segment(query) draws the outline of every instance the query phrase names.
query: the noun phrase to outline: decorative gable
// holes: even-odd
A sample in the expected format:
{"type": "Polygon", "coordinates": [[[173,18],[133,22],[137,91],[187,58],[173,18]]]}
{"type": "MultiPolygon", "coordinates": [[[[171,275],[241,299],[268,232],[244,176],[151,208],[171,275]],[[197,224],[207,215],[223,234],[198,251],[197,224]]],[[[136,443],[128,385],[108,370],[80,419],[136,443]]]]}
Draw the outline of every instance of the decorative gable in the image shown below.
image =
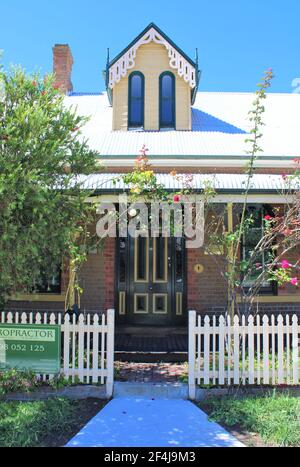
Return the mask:
{"type": "Polygon", "coordinates": [[[175,70],[176,70],[178,75],[183,78],[186,83],[193,89],[197,86],[198,73],[197,64],[191,60],[160,30],[152,22],[142,34],[131,43],[128,48],[124,51],[114,60],[108,65],[108,88],[113,89],[116,83],[120,82],[121,79],[126,76],[128,71],[134,68],[135,64],[136,53],[140,46],[152,42],[163,45],[167,49],[170,67],[175,70]]]}

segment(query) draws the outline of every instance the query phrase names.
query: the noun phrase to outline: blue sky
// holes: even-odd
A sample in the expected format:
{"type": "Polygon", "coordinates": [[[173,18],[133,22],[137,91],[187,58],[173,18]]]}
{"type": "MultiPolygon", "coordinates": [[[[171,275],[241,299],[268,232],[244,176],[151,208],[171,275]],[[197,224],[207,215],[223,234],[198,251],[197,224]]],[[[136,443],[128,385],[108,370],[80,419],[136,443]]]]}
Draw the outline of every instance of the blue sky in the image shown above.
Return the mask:
{"type": "Polygon", "coordinates": [[[153,20],[180,47],[194,59],[195,48],[198,47],[200,67],[203,72],[199,90],[210,91],[250,91],[254,89],[264,70],[273,66],[276,77],[271,88],[275,92],[292,92],[292,80],[300,76],[299,30],[300,14],[300,0],[294,0],[145,0],[80,0],[0,0],[0,47],[4,52],[2,61],[6,67],[10,63],[23,65],[28,72],[39,69],[43,74],[52,70],[52,46],[56,43],[69,43],[74,57],[73,80],[74,90],[99,92],[104,89],[102,74],[106,59],[106,48],[110,47],[111,59],[119,52],[153,20]]]}

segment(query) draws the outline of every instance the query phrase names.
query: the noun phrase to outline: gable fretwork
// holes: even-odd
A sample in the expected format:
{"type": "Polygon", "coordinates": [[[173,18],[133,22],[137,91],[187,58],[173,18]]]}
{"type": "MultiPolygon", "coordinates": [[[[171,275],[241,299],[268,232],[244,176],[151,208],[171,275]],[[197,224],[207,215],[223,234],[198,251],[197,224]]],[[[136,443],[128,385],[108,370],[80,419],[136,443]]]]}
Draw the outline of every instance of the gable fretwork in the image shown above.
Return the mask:
{"type": "Polygon", "coordinates": [[[148,131],[169,130],[191,130],[191,105],[198,86],[199,74],[197,63],[192,60],[171,41],[161,30],[151,23],[132,43],[113,60],[108,63],[106,71],[106,81],[107,89],[113,108],[113,130],[144,130],[148,131]]]}
{"type": "Polygon", "coordinates": [[[140,46],[152,42],[163,45],[166,49],[168,54],[169,62],[170,67],[178,73],[178,76],[182,77],[184,81],[188,83],[192,89],[196,86],[196,72],[197,74],[196,66],[185,58],[168,40],[153,27],[152,27],[139,39],[115,61],[109,66],[109,85],[110,89],[114,88],[115,84],[119,82],[122,78],[126,76],[127,72],[135,67],[135,62],[137,51],[140,46]]]}

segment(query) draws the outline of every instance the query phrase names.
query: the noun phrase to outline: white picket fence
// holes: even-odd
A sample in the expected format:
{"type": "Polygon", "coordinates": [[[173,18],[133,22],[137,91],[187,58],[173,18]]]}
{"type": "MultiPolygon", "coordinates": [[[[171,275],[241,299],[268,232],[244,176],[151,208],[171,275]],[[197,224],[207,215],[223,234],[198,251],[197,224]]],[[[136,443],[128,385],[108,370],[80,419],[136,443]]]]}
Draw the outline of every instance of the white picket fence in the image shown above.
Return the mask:
{"type": "MultiPolygon", "coordinates": [[[[81,314],[77,317],[73,314],[71,318],[69,314],[51,313],[50,316],[46,313],[24,313],[1,312],[1,323],[14,324],[42,324],[53,325],[58,324],[61,328],[61,347],[62,351],[61,360],[61,373],[74,383],[77,379],[81,382],[87,384],[91,383],[106,384],[106,391],[107,397],[111,397],[113,392],[114,372],[114,310],[110,309],[106,313],[98,314],[81,314]]],[[[45,380],[55,376],[44,374],[40,376],[45,380]]]]}
{"type": "Polygon", "coordinates": [[[299,352],[299,343],[300,327],[297,316],[264,316],[234,317],[233,322],[229,318],[198,315],[193,310],[189,312],[189,397],[194,400],[197,385],[216,385],[220,386],[241,385],[300,385],[299,374],[300,357],[299,352]]]}

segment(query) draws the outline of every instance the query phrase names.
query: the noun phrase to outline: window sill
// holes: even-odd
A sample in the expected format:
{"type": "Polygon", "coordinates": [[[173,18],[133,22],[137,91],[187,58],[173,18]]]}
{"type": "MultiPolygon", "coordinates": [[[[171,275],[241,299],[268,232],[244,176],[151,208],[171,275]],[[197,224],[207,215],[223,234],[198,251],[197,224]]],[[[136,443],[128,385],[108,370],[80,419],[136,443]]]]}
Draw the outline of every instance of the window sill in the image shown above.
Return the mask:
{"type": "Polygon", "coordinates": [[[128,131],[133,132],[143,132],[145,131],[143,126],[139,126],[133,127],[135,126],[130,126],[129,128],[128,126],[128,131]]]}
{"type": "MultiPolygon", "coordinates": [[[[254,297],[254,303],[283,303],[300,302],[300,295],[294,294],[292,295],[263,295],[254,297]]],[[[240,297],[237,297],[237,302],[240,303],[241,301],[240,297]]]]}
{"type": "Polygon", "coordinates": [[[168,132],[177,130],[174,128],[176,127],[160,127],[160,129],[158,129],[162,132],[166,132],[164,131],[168,132]]]}
{"type": "Polygon", "coordinates": [[[43,293],[45,294],[40,293],[42,294],[20,294],[10,297],[11,302],[12,301],[30,301],[51,302],[64,302],[66,297],[65,293],[61,294],[50,294],[43,293]]]}

